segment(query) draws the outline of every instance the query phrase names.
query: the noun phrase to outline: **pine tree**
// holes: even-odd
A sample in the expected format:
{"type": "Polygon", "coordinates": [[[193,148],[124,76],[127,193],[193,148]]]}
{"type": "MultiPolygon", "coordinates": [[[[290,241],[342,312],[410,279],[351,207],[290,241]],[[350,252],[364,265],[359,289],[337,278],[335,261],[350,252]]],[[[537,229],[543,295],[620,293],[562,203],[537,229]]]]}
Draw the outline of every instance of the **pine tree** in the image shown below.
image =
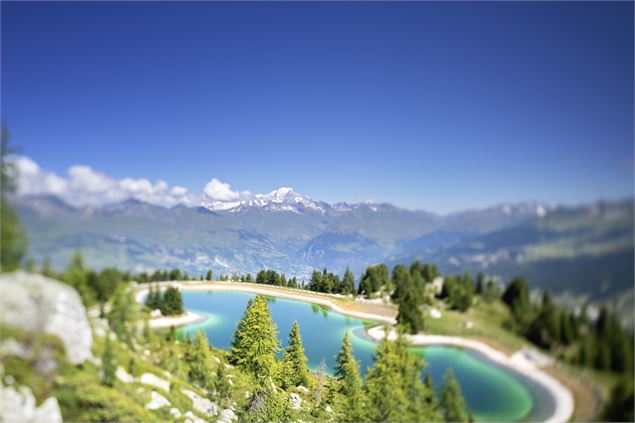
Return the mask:
{"type": "Polygon", "coordinates": [[[620,422],[634,422],[634,393],[632,377],[627,376],[620,379],[612,389],[610,399],[603,409],[601,416],[601,421],[620,422]]]}
{"type": "Polygon", "coordinates": [[[476,290],[476,294],[481,295],[483,294],[484,290],[484,276],[482,272],[479,272],[477,275],[476,290]]]}
{"type": "Polygon", "coordinates": [[[45,256],[42,263],[40,273],[45,276],[49,277],[53,276],[53,271],[51,266],[49,257],[45,256]]]}
{"type": "Polygon", "coordinates": [[[415,334],[423,330],[424,328],[424,319],[420,307],[421,306],[420,301],[421,297],[414,292],[414,287],[406,288],[406,289],[399,303],[397,321],[408,333],[415,334]]]}
{"type": "Polygon", "coordinates": [[[232,386],[229,382],[226,372],[225,364],[225,360],[221,358],[221,360],[217,367],[215,375],[214,386],[217,400],[222,403],[227,401],[231,396],[232,386]]]}
{"type": "Polygon", "coordinates": [[[449,422],[468,422],[468,417],[466,410],[465,401],[462,394],[460,386],[454,377],[451,369],[448,369],[444,377],[444,383],[441,389],[440,398],[440,406],[444,414],[445,420],[449,422]]]}
{"type": "Polygon", "coordinates": [[[341,348],[337,357],[337,362],[335,370],[335,376],[340,382],[339,391],[343,398],[341,414],[344,421],[351,422],[361,421],[364,417],[362,383],[359,369],[359,365],[354,357],[349,332],[347,331],[343,339],[341,348]]]}
{"type": "Polygon", "coordinates": [[[211,386],[211,378],[212,374],[211,363],[211,358],[209,348],[209,343],[206,335],[203,330],[198,330],[195,340],[188,355],[189,368],[188,373],[188,379],[192,382],[197,384],[205,389],[209,389],[211,386]]]}
{"type": "Polygon", "coordinates": [[[282,361],[284,375],[283,376],[284,381],[283,384],[284,387],[293,387],[301,385],[308,388],[310,387],[310,381],[309,370],[307,364],[307,358],[304,352],[300,331],[297,321],[294,321],[292,328],[289,334],[289,342],[282,361]]]}
{"type": "Polygon", "coordinates": [[[86,277],[87,272],[84,267],[83,258],[80,251],[78,249],[72,256],[66,271],[63,276],[62,280],[77,290],[81,297],[84,304],[89,305],[92,303],[93,299],[92,293],[88,287],[86,277]]]}
{"type": "Polygon", "coordinates": [[[391,341],[385,338],[379,343],[374,360],[374,365],[367,373],[364,388],[368,400],[367,417],[370,421],[380,422],[387,421],[433,421],[438,419],[434,406],[426,401],[429,396],[428,391],[421,379],[421,373],[425,365],[423,359],[407,351],[407,345],[401,336],[395,341],[391,341]]]}
{"type": "Polygon", "coordinates": [[[13,151],[9,144],[10,136],[8,129],[3,121],[1,131],[0,158],[0,246],[0,271],[8,271],[15,270],[21,263],[27,252],[27,239],[26,234],[19,221],[19,217],[17,213],[7,200],[7,194],[15,192],[16,186],[15,178],[16,176],[16,170],[14,164],[7,158],[13,151]]]}
{"type": "Polygon", "coordinates": [[[115,374],[117,365],[111,341],[109,335],[107,335],[106,338],[104,350],[102,354],[102,367],[103,371],[102,378],[102,384],[106,386],[113,387],[115,380],[115,374]]]}
{"type": "Polygon", "coordinates": [[[137,317],[137,305],[127,288],[125,284],[120,284],[115,292],[113,296],[112,305],[111,309],[107,316],[110,327],[121,341],[125,342],[128,346],[133,347],[132,341],[133,335],[132,325],[137,317]]]}
{"type": "Polygon", "coordinates": [[[346,268],[342,282],[342,288],[340,292],[345,295],[348,295],[354,293],[355,287],[355,279],[354,275],[351,270],[347,267],[346,268]]]}
{"type": "Polygon", "coordinates": [[[179,315],[184,313],[184,309],[182,296],[180,292],[177,288],[173,287],[168,287],[163,295],[160,308],[163,315],[179,315]]]}
{"type": "Polygon", "coordinates": [[[271,317],[266,299],[259,295],[249,301],[243,317],[238,324],[233,339],[229,358],[231,363],[255,376],[256,380],[261,386],[265,386],[270,378],[275,378],[278,364],[276,355],[279,349],[279,343],[276,332],[276,326],[271,317]]]}

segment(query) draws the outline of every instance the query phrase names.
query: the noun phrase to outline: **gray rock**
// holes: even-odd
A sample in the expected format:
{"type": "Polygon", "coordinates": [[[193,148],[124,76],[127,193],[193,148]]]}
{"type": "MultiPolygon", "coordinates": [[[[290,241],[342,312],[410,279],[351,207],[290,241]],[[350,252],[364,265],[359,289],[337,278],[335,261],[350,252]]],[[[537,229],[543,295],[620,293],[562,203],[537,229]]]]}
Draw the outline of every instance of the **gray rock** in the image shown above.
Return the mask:
{"type": "Polygon", "coordinates": [[[67,358],[71,363],[76,364],[82,363],[91,356],[91,349],[93,340],[90,326],[86,316],[86,310],[77,291],[68,285],[46,277],[21,271],[17,271],[0,275],[0,322],[17,327],[28,332],[42,331],[60,338],[65,346],[67,358]]]}
{"type": "Polygon", "coordinates": [[[190,390],[184,389],[180,391],[192,401],[192,407],[198,412],[207,416],[216,416],[219,412],[219,408],[217,404],[213,402],[206,398],[202,397],[194,392],[190,390]]]}
{"type": "Polygon", "coordinates": [[[145,408],[149,409],[150,410],[154,410],[171,405],[171,403],[163,396],[155,391],[151,391],[151,398],[150,402],[146,404],[145,408]]]}
{"type": "Polygon", "coordinates": [[[37,423],[60,423],[63,421],[60,409],[56,399],[54,397],[50,397],[43,402],[39,407],[36,404],[35,399],[30,389],[24,385],[17,388],[12,386],[6,387],[0,384],[0,421],[4,422],[37,423]]]}
{"type": "Polygon", "coordinates": [[[159,377],[151,373],[143,373],[139,379],[138,377],[138,382],[143,384],[148,385],[154,386],[167,392],[171,391],[170,390],[170,382],[159,377]]]}

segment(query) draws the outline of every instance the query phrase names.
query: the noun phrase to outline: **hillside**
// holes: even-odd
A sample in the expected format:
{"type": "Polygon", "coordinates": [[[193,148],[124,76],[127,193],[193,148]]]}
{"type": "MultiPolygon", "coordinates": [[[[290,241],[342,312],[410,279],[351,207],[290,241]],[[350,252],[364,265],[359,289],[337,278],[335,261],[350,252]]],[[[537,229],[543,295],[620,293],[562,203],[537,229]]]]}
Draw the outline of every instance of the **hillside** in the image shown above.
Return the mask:
{"type": "Polygon", "coordinates": [[[134,200],[94,207],[75,208],[52,196],[25,196],[12,198],[28,232],[31,254],[38,263],[47,256],[55,268],[64,268],[73,250],[81,249],[90,265],[99,268],[113,266],[137,271],[176,267],[198,276],[211,268],[215,274],[254,273],[263,268],[270,268],[306,279],[314,268],[324,268],[341,273],[348,265],[358,276],[368,264],[380,262],[410,262],[414,259],[437,263],[444,272],[482,271],[505,279],[518,274],[526,276],[536,286],[590,294],[594,297],[611,296],[632,284],[633,207],[630,201],[597,204],[575,208],[551,207],[536,203],[505,205],[444,215],[403,209],[387,204],[330,204],[314,201],[288,190],[267,197],[237,203],[230,208],[205,204],[195,207],[178,206],[166,208],[134,200]]]}

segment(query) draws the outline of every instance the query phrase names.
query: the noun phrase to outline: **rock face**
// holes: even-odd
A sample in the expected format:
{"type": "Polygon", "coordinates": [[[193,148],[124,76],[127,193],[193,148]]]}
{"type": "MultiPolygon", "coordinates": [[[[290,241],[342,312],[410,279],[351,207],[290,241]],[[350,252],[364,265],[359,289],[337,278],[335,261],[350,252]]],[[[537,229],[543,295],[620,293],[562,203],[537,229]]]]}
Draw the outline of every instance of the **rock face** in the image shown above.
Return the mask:
{"type": "Polygon", "coordinates": [[[74,364],[82,363],[91,356],[91,348],[93,340],[90,326],[86,316],[86,310],[77,291],[68,285],[46,277],[21,271],[17,271],[0,275],[0,322],[17,327],[25,331],[41,331],[59,337],[65,345],[66,354],[69,361],[74,364]]]}
{"type": "Polygon", "coordinates": [[[52,397],[46,399],[38,408],[31,390],[27,387],[21,386],[16,389],[12,386],[4,386],[0,382],[0,421],[5,422],[46,423],[60,423],[63,421],[60,409],[56,399],[52,397]]]}

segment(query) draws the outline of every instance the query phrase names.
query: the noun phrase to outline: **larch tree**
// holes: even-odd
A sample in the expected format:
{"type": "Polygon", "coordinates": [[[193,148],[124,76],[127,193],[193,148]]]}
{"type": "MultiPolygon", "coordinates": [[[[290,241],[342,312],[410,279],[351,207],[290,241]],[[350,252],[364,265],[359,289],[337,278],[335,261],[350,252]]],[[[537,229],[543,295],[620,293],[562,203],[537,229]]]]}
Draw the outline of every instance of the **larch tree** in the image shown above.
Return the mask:
{"type": "Polygon", "coordinates": [[[444,381],[440,395],[440,407],[442,410],[445,420],[449,422],[468,422],[468,415],[466,411],[466,405],[459,384],[454,377],[451,369],[448,369],[444,377],[444,381]]]}
{"type": "Polygon", "coordinates": [[[430,394],[429,389],[421,379],[422,371],[425,366],[424,360],[420,357],[411,353],[407,349],[407,344],[401,333],[395,342],[384,338],[380,343],[374,358],[374,366],[368,370],[364,386],[368,402],[366,407],[368,420],[377,422],[390,421],[414,422],[423,421],[437,421],[441,418],[436,411],[436,404],[430,402],[430,394]]]}
{"type": "Polygon", "coordinates": [[[8,129],[3,122],[1,130],[0,161],[0,244],[2,247],[0,250],[0,271],[10,271],[16,269],[21,263],[27,252],[27,238],[24,230],[19,223],[19,217],[17,213],[7,200],[7,194],[15,192],[16,186],[16,170],[13,162],[9,160],[9,155],[14,151],[9,145],[10,134],[8,129]]]}
{"type": "Polygon", "coordinates": [[[353,272],[347,267],[344,274],[343,278],[342,283],[341,293],[346,295],[354,293],[355,287],[355,278],[353,272]]]}
{"type": "Polygon", "coordinates": [[[206,335],[203,330],[199,330],[196,335],[195,341],[191,347],[191,351],[188,355],[189,366],[188,375],[188,379],[192,382],[206,389],[211,388],[211,378],[212,374],[211,363],[211,358],[209,348],[209,343],[206,335]]]}
{"type": "Polygon", "coordinates": [[[265,386],[270,378],[275,378],[278,366],[277,353],[280,347],[277,337],[276,326],[271,317],[266,299],[259,295],[249,301],[243,317],[238,324],[231,345],[229,359],[232,364],[254,375],[258,383],[265,386]]]}
{"type": "Polygon", "coordinates": [[[109,336],[107,334],[104,348],[101,359],[102,361],[102,384],[106,386],[113,387],[116,377],[115,376],[117,365],[111,341],[109,336]]]}
{"type": "Polygon", "coordinates": [[[293,387],[301,385],[308,388],[310,387],[310,379],[309,370],[307,364],[307,358],[304,352],[299,326],[295,320],[289,335],[289,341],[288,346],[285,351],[282,363],[283,369],[283,386],[288,387],[293,387]]]}
{"type": "Polygon", "coordinates": [[[352,344],[348,330],[343,339],[341,348],[337,357],[337,361],[335,371],[335,377],[340,381],[339,392],[343,396],[341,414],[344,421],[351,422],[362,421],[364,416],[363,401],[362,381],[360,376],[359,365],[353,355],[352,344]]]}

